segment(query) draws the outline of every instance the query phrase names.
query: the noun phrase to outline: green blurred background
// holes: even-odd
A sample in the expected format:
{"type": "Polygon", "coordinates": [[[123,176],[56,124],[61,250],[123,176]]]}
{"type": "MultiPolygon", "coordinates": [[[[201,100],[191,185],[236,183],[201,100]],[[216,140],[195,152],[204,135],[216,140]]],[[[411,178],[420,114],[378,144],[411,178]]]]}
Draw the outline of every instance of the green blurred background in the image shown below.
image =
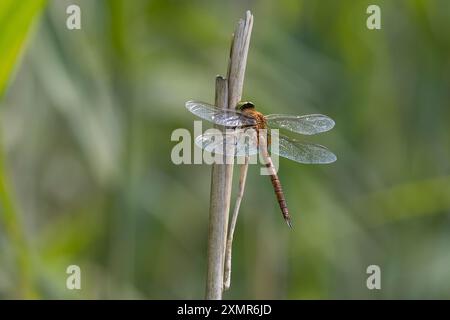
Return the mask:
{"type": "Polygon", "coordinates": [[[347,1],[151,1],[99,0],[71,1],[1,0],[0,5],[0,92],[1,96],[0,213],[0,298],[74,298],[161,299],[204,298],[210,171],[207,165],[174,165],[170,160],[172,131],[178,127],[192,130],[195,117],[183,107],[189,98],[213,102],[215,74],[225,74],[231,35],[239,18],[250,8],[255,17],[243,97],[256,103],[263,113],[322,113],[331,116],[337,124],[334,130],[310,140],[326,145],[339,156],[336,164],[310,167],[281,158],[279,174],[294,221],[294,229],[289,231],[282,219],[269,178],[259,175],[259,166],[251,166],[235,237],[231,289],[224,298],[249,299],[450,298],[450,2],[446,0],[347,1]],[[82,290],[66,290],[66,267],[72,263],[82,267],[82,290]],[[381,6],[382,30],[373,31],[366,29],[366,9],[370,3],[381,6]],[[67,5],[78,4],[82,12],[82,30],[66,29],[67,5]],[[382,290],[368,290],[366,268],[372,264],[381,266],[382,290]]]}

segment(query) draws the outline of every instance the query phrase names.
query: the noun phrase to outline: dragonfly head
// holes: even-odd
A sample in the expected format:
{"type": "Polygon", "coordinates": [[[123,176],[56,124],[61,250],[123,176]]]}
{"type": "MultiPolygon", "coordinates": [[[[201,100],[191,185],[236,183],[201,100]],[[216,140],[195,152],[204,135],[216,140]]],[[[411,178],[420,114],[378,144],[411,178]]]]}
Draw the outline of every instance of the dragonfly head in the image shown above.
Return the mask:
{"type": "Polygon", "coordinates": [[[236,109],[241,110],[241,111],[245,109],[254,109],[255,107],[253,103],[248,101],[242,101],[237,104],[236,109]]]}

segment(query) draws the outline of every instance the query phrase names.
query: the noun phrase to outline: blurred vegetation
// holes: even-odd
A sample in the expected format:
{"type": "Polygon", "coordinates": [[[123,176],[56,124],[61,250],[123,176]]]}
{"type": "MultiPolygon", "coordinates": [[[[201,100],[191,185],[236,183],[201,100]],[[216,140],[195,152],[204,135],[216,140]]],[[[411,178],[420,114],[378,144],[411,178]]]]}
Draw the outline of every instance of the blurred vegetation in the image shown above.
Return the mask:
{"type": "Polygon", "coordinates": [[[243,97],[254,102],[265,113],[324,113],[336,120],[335,130],[311,140],[328,146],[338,155],[338,162],[325,166],[308,166],[281,159],[279,173],[293,217],[294,230],[288,230],[283,222],[269,179],[259,175],[259,166],[251,167],[235,237],[232,286],[225,298],[303,299],[308,298],[450,298],[450,125],[450,2],[445,0],[351,1],[163,1],[85,0],[21,1],[3,0],[0,6],[0,92],[7,88],[1,99],[0,212],[0,298],[200,298],[204,296],[210,172],[208,165],[174,165],[170,160],[172,131],[177,128],[192,129],[194,117],[185,110],[184,102],[190,99],[214,101],[214,75],[225,74],[231,34],[239,17],[249,8],[255,16],[243,97]],[[82,290],[66,290],[66,267],[72,263],[82,267],[82,290]],[[382,291],[366,289],[366,267],[374,263],[382,267],[382,291]],[[82,29],[71,31],[66,28],[66,6],[77,3],[82,9],[82,29]],[[382,11],[382,30],[373,31],[366,29],[367,5],[378,4],[382,11]]]}

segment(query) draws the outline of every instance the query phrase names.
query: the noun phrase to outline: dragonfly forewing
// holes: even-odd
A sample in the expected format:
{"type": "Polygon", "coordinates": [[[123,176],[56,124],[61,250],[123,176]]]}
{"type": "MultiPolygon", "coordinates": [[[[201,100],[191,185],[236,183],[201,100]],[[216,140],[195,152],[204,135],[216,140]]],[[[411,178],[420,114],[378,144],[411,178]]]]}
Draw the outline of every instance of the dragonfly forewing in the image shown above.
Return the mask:
{"type": "Polygon", "coordinates": [[[327,116],[319,114],[315,114],[299,116],[291,115],[276,114],[266,115],[267,124],[268,122],[269,127],[275,128],[286,129],[298,133],[305,135],[312,135],[328,131],[334,127],[335,123],[332,119],[327,116]]]}
{"type": "Polygon", "coordinates": [[[229,127],[233,127],[252,126],[256,125],[256,121],[254,119],[243,114],[239,110],[223,109],[217,108],[216,106],[202,102],[194,101],[187,101],[186,104],[186,108],[191,112],[199,117],[203,119],[222,126],[229,127]]]}

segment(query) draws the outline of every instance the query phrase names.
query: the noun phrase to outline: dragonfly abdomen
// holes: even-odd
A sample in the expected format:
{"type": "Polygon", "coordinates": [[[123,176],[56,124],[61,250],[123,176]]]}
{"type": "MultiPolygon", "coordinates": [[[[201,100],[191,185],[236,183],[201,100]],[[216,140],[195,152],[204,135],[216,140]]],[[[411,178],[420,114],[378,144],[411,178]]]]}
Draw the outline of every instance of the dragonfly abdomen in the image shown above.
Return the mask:
{"type": "Polygon", "coordinates": [[[282,213],[283,217],[288,225],[288,226],[292,228],[291,221],[287,205],[280,181],[277,174],[276,173],[273,169],[274,169],[271,161],[269,161],[269,163],[265,165],[269,168],[271,168],[273,173],[270,175],[272,184],[282,213]]]}

